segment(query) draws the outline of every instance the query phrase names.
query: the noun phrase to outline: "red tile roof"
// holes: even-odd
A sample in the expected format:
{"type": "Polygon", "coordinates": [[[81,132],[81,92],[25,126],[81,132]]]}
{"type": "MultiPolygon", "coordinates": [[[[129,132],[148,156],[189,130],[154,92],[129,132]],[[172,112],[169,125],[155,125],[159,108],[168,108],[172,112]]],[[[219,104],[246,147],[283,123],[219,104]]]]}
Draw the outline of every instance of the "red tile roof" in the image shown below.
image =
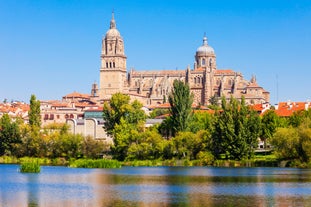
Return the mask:
{"type": "MultiPolygon", "coordinates": [[[[305,102],[280,102],[278,105],[277,109],[275,110],[276,114],[283,117],[287,117],[292,115],[293,113],[298,111],[305,110],[305,102]]],[[[308,107],[310,107],[309,105],[308,107]]]]}
{"type": "Polygon", "coordinates": [[[63,97],[64,99],[69,98],[84,98],[89,99],[90,97],[90,95],[86,94],[82,94],[77,92],[73,92],[73,93],[68,94],[63,97]]]}

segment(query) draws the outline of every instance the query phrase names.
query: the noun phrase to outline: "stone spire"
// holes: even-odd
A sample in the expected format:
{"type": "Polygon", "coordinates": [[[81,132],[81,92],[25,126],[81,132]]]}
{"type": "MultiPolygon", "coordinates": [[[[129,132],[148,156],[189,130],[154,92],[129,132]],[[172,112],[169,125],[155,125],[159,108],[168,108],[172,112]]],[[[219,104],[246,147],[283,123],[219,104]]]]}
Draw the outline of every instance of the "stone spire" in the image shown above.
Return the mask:
{"type": "Polygon", "coordinates": [[[112,11],[112,17],[110,23],[110,29],[116,29],[116,23],[114,17],[114,11],[112,11]]]}

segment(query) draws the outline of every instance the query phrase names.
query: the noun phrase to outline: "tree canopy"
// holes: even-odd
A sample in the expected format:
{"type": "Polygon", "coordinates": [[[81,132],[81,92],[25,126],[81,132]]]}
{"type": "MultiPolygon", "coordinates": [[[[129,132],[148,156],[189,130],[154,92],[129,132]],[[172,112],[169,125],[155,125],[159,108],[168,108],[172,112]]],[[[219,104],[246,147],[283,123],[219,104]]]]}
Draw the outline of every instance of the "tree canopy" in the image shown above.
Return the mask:
{"type": "Polygon", "coordinates": [[[172,124],[172,131],[173,137],[177,132],[182,131],[186,131],[188,127],[190,119],[191,119],[192,113],[193,94],[191,94],[190,90],[189,85],[179,80],[175,80],[173,84],[173,89],[170,94],[169,97],[169,101],[171,108],[170,108],[172,124]]]}
{"type": "Polygon", "coordinates": [[[145,121],[146,117],[145,113],[144,112],[141,108],[142,108],[142,104],[138,101],[136,100],[131,103],[130,104],[130,99],[129,95],[124,94],[120,93],[115,93],[117,94],[112,95],[110,102],[105,102],[104,104],[103,111],[104,127],[108,134],[112,135],[114,129],[117,124],[120,124],[121,120],[122,119],[126,121],[127,123],[132,124],[137,124],[141,121],[145,121]]]}
{"type": "Polygon", "coordinates": [[[32,94],[30,100],[30,109],[28,113],[29,113],[29,122],[30,126],[39,128],[41,125],[40,107],[40,101],[36,99],[36,96],[32,94]]]}
{"type": "Polygon", "coordinates": [[[213,153],[216,158],[221,158],[222,154],[228,159],[240,160],[244,158],[248,158],[252,156],[254,150],[257,146],[257,139],[259,138],[260,128],[260,119],[257,113],[253,111],[247,106],[246,107],[244,97],[240,102],[232,97],[231,98],[228,104],[225,98],[226,97],[222,97],[222,111],[216,115],[215,125],[215,129],[212,136],[213,144],[213,153]]]}

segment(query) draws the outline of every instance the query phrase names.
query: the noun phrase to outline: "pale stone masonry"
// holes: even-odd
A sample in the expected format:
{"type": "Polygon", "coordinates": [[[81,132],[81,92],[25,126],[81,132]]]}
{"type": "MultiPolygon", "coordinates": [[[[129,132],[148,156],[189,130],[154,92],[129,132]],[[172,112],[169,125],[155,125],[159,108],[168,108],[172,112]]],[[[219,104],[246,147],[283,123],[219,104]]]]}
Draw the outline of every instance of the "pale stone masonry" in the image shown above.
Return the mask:
{"type": "Polygon", "coordinates": [[[132,99],[137,99],[146,105],[161,103],[166,99],[172,88],[172,85],[175,79],[181,80],[189,84],[191,91],[194,95],[194,103],[201,105],[208,105],[211,97],[214,96],[220,97],[224,95],[228,99],[232,96],[238,99],[244,96],[247,104],[269,103],[270,93],[257,84],[255,76],[252,77],[250,81],[245,80],[242,74],[229,69],[218,69],[216,63],[216,55],[213,48],[208,44],[207,37],[204,36],[202,45],[197,48],[195,55],[195,62],[192,70],[189,66],[186,70],[145,71],[136,71],[132,69],[127,74],[126,63],[127,56],[125,56],[123,39],[117,29],[113,14],[110,23],[110,27],[102,41],[99,97],[102,101],[109,100],[112,95],[117,92],[121,92],[130,95],[132,99]]]}

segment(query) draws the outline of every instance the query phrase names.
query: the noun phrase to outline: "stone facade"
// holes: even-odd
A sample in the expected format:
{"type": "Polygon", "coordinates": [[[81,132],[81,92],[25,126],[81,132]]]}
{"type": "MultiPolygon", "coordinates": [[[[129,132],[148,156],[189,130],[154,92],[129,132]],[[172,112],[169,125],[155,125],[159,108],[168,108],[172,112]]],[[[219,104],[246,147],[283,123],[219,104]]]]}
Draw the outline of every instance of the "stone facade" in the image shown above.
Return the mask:
{"type": "Polygon", "coordinates": [[[113,15],[109,26],[110,27],[102,41],[101,65],[100,72],[100,81],[99,98],[104,101],[110,99],[111,95],[117,92],[121,92],[130,95],[132,99],[136,99],[147,105],[162,103],[168,96],[171,91],[174,80],[178,79],[188,83],[194,96],[194,103],[202,105],[208,105],[210,98],[214,96],[218,97],[225,96],[228,100],[232,96],[240,100],[243,95],[248,104],[255,104],[269,102],[270,94],[260,86],[259,86],[254,75],[250,81],[245,80],[242,74],[229,69],[218,69],[216,65],[216,55],[213,48],[208,45],[206,36],[204,36],[202,45],[196,50],[194,67],[190,70],[190,66],[185,70],[146,71],[136,71],[132,68],[127,75],[126,68],[126,57],[124,51],[124,42],[119,32],[116,28],[116,24],[113,15]]]}
{"type": "Polygon", "coordinates": [[[87,119],[67,119],[66,122],[69,126],[70,132],[74,134],[80,134],[84,136],[90,136],[94,138],[94,139],[103,140],[107,142],[108,143],[112,143],[112,138],[109,136],[107,134],[103,127],[104,125],[104,121],[101,119],[89,118],[85,118],[87,119]]]}

